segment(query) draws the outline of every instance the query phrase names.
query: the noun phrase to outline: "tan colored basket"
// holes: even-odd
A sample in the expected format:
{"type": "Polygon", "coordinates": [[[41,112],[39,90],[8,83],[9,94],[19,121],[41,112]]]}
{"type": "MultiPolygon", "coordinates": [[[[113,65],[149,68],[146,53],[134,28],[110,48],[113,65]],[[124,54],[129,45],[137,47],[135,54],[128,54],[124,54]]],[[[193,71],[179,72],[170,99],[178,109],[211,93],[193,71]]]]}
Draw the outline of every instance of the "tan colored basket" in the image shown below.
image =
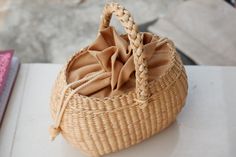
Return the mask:
{"type": "Polygon", "coordinates": [[[169,51],[171,58],[170,64],[162,76],[152,82],[148,82],[147,69],[147,63],[142,54],[142,45],[141,33],[139,33],[133,19],[130,15],[128,11],[118,4],[114,3],[110,3],[105,6],[104,12],[100,26],[100,30],[109,26],[110,20],[113,12],[125,28],[133,51],[135,67],[136,89],[124,94],[110,97],[99,98],[83,96],[76,93],[67,82],[67,71],[68,65],[78,54],[77,52],[62,69],[58,76],[53,89],[51,100],[51,112],[52,116],[55,121],[55,125],[50,130],[53,140],[60,132],[66,140],[90,156],[99,156],[127,148],[148,138],[166,128],[173,122],[183,106],[186,98],[188,85],[185,70],[181,61],[175,50],[174,45],[168,40],[169,51]]]}

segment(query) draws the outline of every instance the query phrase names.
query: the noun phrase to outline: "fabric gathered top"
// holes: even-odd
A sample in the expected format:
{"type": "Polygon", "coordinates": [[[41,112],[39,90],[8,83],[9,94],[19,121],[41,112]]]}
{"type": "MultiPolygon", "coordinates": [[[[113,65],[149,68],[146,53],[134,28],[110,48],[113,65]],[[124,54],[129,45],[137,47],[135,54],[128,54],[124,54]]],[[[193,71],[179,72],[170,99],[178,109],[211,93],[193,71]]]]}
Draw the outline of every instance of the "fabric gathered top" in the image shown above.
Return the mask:
{"type": "MultiPolygon", "coordinates": [[[[129,45],[128,35],[120,35],[116,32],[115,28],[110,26],[111,27],[106,28],[100,32],[95,42],[86,48],[73,60],[68,67],[67,72],[68,77],[67,81],[69,84],[80,80],[80,82],[72,86],[73,89],[77,89],[78,93],[85,96],[100,97],[100,98],[105,97],[117,95],[127,92],[134,88],[135,88],[135,68],[133,56],[133,53],[129,45]]],[[[170,60],[170,56],[168,52],[167,39],[154,36],[150,33],[146,32],[142,34],[143,42],[143,50],[144,56],[148,61],[149,75],[149,81],[154,80],[161,76],[168,67],[170,60]]]]}

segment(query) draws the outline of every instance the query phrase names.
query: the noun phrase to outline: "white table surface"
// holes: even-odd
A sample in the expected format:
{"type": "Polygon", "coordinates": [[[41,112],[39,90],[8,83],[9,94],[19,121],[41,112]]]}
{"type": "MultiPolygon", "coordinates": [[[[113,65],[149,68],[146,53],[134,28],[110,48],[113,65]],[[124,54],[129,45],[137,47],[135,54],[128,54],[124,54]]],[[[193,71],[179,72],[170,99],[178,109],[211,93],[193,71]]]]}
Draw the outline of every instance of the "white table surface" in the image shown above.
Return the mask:
{"type": "MultiPolygon", "coordinates": [[[[143,157],[200,157],[232,157],[236,156],[236,67],[223,67],[190,66],[186,67],[189,79],[189,93],[186,105],[173,125],[161,133],[142,143],[122,151],[107,156],[113,157],[124,157],[128,156],[143,157]]],[[[80,157],[85,156],[79,151],[72,147],[60,136],[53,142],[49,141],[48,127],[52,122],[49,111],[49,99],[53,82],[61,66],[52,64],[24,64],[21,68],[9,104],[0,132],[0,157],[80,157]]]]}

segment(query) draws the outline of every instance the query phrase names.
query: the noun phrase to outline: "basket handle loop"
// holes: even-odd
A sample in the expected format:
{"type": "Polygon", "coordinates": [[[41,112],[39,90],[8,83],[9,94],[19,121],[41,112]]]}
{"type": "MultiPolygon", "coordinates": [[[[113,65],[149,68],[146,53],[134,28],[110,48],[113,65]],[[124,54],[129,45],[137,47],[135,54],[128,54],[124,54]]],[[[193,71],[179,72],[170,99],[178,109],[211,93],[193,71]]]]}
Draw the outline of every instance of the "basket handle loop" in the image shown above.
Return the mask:
{"type": "Polygon", "coordinates": [[[109,26],[112,15],[114,13],[121,23],[128,35],[128,36],[130,43],[131,48],[133,52],[134,58],[136,82],[136,87],[137,101],[140,105],[141,108],[144,108],[148,103],[149,92],[148,85],[148,70],[147,61],[144,57],[143,52],[142,54],[143,48],[143,40],[141,34],[142,33],[139,33],[137,25],[135,23],[133,18],[127,10],[122,6],[117,3],[109,3],[105,5],[102,17],[101,16],[101,21],[100,25],[99,30],[100,31],[108,27],[109,26]]]}

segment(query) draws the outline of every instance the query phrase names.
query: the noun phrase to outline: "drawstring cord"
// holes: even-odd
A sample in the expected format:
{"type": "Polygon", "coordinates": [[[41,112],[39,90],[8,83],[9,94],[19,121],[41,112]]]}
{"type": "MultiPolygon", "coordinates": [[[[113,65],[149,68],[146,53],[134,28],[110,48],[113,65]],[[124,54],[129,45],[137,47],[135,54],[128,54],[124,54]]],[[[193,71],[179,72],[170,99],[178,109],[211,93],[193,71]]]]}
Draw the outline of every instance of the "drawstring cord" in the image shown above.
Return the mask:
{"type": "MultiPolygon", "coordinates": [[[[52,142],[61,131],[60,126],[60,125],[65,109],[68,103],[72,96],[78,92],[81,89],[85,87],[90,83],[97,80],[99,75],[105,72],[103,71],[99,71],[101,72],[95,73],[95,74],[84,78],[80,80],[78,80],[67,85],[64,89],[62,93],[62,96],[59,103],[60,103],[59,107],[57,110],[56,118],[55,120],[55,124],[51,126],[50,126],[49,130],[51,137],[52,142]],[[65,95],[66,91],[71,87],[83,82],[87,82],[79,86],[70,93],[64,103],[65,95]]],[[[135,99],[135,103],[136,102],[142,105],[138,106],[142,109],[144,109],[148,104],[148,99],[146,100],[141,100],[135,99]]],[[[161,46],[169,40],[166,38],[160,38],[159,41],[156,46],[158,47],[161,46]]]]}
{"type": "Polygon", "coordinates": [[[158,44],[157,42],[156,48],[163,45],[164,44],[168,41],[169,41],[168,38],[164,37],[162,38],[160,38],[158,44]]]}
{"type": "Polygon", "coordinates": [[[78,91],[86,86],[90,83],[97,80],[98,79],[98,75],[102,74],[105,71],[101,71],[97,73],[96,73],[93,75],[89,76],[77,81],[71,83],[67,85],[64,89],[62,93],[62,96],[59,103],[60,103],[59,108],[58,107],[55,121],[55,124],[51,126],[50,125],[49,131],[51,136],[51,140],[54,140],[55,138],[60,132],[61,131],[60,126],[61,120],[63,116],[64,111],[68,103],[72,96],[78,92],[78,91]],[[78,87],[70,93],[64,103],[65,95],[66,91],[71,87],[76,85],[82,82],[87,82],[82,85],[78,87]]]}

